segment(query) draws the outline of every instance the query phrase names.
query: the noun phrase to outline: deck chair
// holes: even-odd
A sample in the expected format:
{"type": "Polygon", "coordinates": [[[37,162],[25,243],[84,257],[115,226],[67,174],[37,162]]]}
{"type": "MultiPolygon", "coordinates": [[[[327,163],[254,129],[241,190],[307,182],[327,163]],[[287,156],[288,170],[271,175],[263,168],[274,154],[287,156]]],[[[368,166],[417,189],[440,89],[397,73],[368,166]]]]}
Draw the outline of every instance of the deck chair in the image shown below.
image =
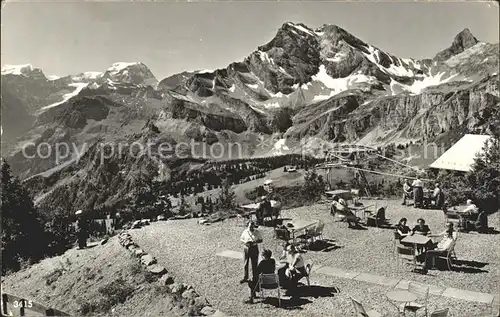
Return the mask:
{"type": "Polygon", "coordinates": [[[340,228],[340,223],[346,221],[346,219],[345,215],[339,213],[336,208],[335,205],[331,205],[330,209],[330,213],[334,220],[338,225],[340,228]]]}
{"type": "Polygon", "coordinates": [[[381,317],[384,316],[380,313],[374,310],[366,311],[364,307],[361,302],[351,297],[351,300],[355,309],[357,316],[362,317],[381,317]]]}
{"type": "Polygon", "coordinates": [[[306,228],[304,234],[297,236],[296,238],[302,242],[300,243],[304,243],[305,246],[308,250],[310,245],[310,244],[314,242],[314,239],[317,226],[313,226],[315,227],[306,228]]]}
{"type": "Polygon", "coordinates": [[[323,232],[325,225],[322,221],[319,221],[319,223],[316,227],[315,229],[316,229],[314,233],[314,238],[322,240],[323,238],[323,232]]]}
{"type": "Polygon", "coordinates": [[[416,301],[415,302],[405,303],[401,305],[400,309],[403,311],[408,311],[414,313],[415,317],[418,310],[424,309],[425,315],[426,317],[427,315],[429,291],[429,287],[418,283],[413,282],[409,282],[408,291],[418,296],[418,301],[421,301],[421,303],[416,301]]]}
{"type": "Polygon", "coordinates": [[[430,317],[446,317],[448,315],[449,309],[450,308],[446,308],[446,309],[437,310],[433,311],[430,315],[430,317]]]}
{"type": "Polygon", "coordinates": [[[259,277],[259,284],[258,282],[260,292],[262,298],[265,298],[265,294],[264,290],[277,290],[278,298],[278,306],[281,306],[281,294],[279,280],[278,274],[274,273],[272,274],[260,274],[259,277]]]}
{"type": "MultiPolygon", "coordinates": [[[[330,212],[330,213],[333,217],[335,223],[336,222],[337,223],[339,228],[341,223],[345,223],[347,224],[349,223],[348,218],[350,214],[350,212],[344,212],[337,210],[337,208],[333,205],[331,205],[330,212]]],[[[350,222],[353,222],[357,224],[355,225],[359,225],[360,218],[356,217],[356,219],[351,218],[350,222]]]]}
{"type": "Polygon", "coordinates": [[[379,208],[378,208],[375,216],[368,216],[367,219],[367,226],[374,226],[379,227],[388,223],[389,218],[386,218],[385,215],[387,207],[381,207],[379,208]]]}

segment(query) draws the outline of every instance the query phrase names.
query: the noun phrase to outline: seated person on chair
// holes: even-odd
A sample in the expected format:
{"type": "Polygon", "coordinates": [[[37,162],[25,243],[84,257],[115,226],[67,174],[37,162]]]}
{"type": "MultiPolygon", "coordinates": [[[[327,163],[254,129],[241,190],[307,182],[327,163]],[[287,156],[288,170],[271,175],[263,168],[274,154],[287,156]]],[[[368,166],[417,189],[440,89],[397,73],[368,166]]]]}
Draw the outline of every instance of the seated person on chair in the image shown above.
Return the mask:
{"type": "Polygon", "coordinates": [[[445,196],[441,188],[439,183],[436,183],[435,186],[431,200],[436,208],[442,208],[444,204],[445,196]]]}
{"type": "Polygon", "coordinates": [[[287,261],[288,265],[285,271],[285,276],[289,282],[289,287],[296,287],[299,280],[308,275],[304,262],[303,256],[298,251],[294,245],[288,245],[287,248],[287,261]]]}
{"type": "MultiPolygon", "coordinates": [[[[426,261],[425,267],[428,268],[431,266],[433,261],[436,256],[446,255],[449,250],[453,244],[454,240],[454,230],[453,223],[449,222],[451,223],[447,223],[447,229],[439,235],[443,235],[443,239],[436,244],[431,245],[429,249],[423,254],[421,256],[425,255],[425,263],[426,261]]],[[[438,234],[433,236],[439,236],[438,234]]]]}
{"type": "Polygon", "coordinates": [[[479,210],[477,206],[475,205],[471,199],[468,199],[466,205],[467,205],[463,210],[457,211],[459,213],[463,215],[477,215],[479,212],[479,210]]]}
{"type": "MultiPolygon", "coordinates": [[[[271,258],[272,254],[271,250],[265,249],[262,253],[263,258],[259,263],[256,270],[256,274],[257,278],[261,274],[271,274],[275,273],[276,265],[275,259],[271,258]]],[[[249,299],[245,303],[253,303],[253,299],[256,297],[256,293],[258,286],[259,281],[258,280],[252,280],[248,282],[251,294],[249,299]]]]}
{"type": "Polygon", "coordinates": [[[412,229],[412,234],[418,234],[426,236],[430,235],[431,231],[428,225],[425,224],[425,220],[423,218],[419,218],[417,221],[417,225],[412,229]]]}
{"type": "Polygon", "coordinates": [[[278,216],[275,212],[271,204],[271,199],[279,203],[278,195],[277,197],[272,186],[272,180],[266,180],[263,187],[264,189],[264,195],[258,198],[260,203],[256,213],[257,220],[259,225],[263,225],[264,218],[268,216],[272,217],[274,216],[276,221],[278,216]]]}
{"type": "Polygon", "coordinates": [[[467,230],[468,227],[471,227],[471,220],[475,221],[476,220],[479,213],[479,209],[478,208],[473,202],[471,199],[468,199],[466,204],[468,205],[462,210],[456,212],[462,215],[460,223],[461,227],[467,230]]]}
{"type": "Polygon", "coordinates": [[[488,224],[488,216],[485,211],[484,209],[480,211],[474,224],[473,225],[475,230],[480,233],[488,232],[489,231],[488,224]]]}
{"type": "Polygon", "coordinates": [[[406,225],[407,221],[407,219],[406,218],[402,218],[399,222],[396,228],[397,232],[399,236],[399,240],[401,240],[407,236],[410,235],[410,228],[406,225]]]}
{"type": "Polygon", "coordinates": [[[411,194],[413,193],[411,184],[409,179],[406,179],[403,185],[403,201],[402,205],[406,205],[406,200],[408,199],[412,199],[413,195],[411,194]]]}
{"type": "Polygon", "coordinates": [[[358,223],[360,219],[353,214],[351,210],[347,207],[347,203],[343,199],[336,195],[335,195],[332,202],[331,207],[331,213],[333,217],[334,215],[338,213],[339,215],[343,216],[346,221],[347,221],[350,228],[355,227],[357,223],[358,223]]]}

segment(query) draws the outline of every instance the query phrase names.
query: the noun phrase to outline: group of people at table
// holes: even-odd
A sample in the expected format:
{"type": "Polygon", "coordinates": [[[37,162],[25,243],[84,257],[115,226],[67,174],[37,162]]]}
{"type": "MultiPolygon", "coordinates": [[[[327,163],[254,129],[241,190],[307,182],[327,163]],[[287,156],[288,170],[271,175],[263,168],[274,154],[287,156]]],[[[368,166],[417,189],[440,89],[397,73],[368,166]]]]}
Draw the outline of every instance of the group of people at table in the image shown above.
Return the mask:
{"type": "MultiPolygon", "coordinates": [[[[406,179],[403,185],[403,200],[402,205],[407,205],[407,199],[414,199],[414,208],[423,208],[431,206],[435,208],[442,209],[446,212],[448,212],[445,200],[445,195],[441,187],[440,183],[435,183],[435,187],[434,190],[424,190],[424,184],[418,175],[417,177],[411,184],[409,179],[406,179]]],[[[459,217],[459,229],[474,230],[480,232],[487,230],[487,216],[483,209],[481,212],[471,199],[467,200],[467,205],[463,210],[459,210],[454,213],[459,217]]]]}
{"type": "MultiPolygon", "coordinates": [[[[246,302],[252,304],[259,287],[259,274],[275,274],[277,269],[280,285],[286,289],[294,289],[302,278],[309,275],[310,267],[306,266],[302,255],[293,244],[285,243],[283,253],[277,268],[276,262],[272,257],[272,251],[265,249],[262,253],[262,260],[258,262],[259,254],[258,244],[262,243],[262,236],[253,221],[249,221],[247,227],[241,235],[240,240],[244,245],[244,276],[240,283],[247,283],[250,289],[250,297],[246,302]],[[249,271],[251,265],[252,277],[249,280],[249,271]]],[[[427,244],[417,248],[416,260],[424,264],[424,270],[432,267],[436,256],[445,255],[453,245],[456,235],[453,223],[448,221],[446,230],[436,235],[432,235],[429,227],[423,218],[417,219],[417,225],[410,229],[407,225],[407,218],[402,218],[396,227],[397,237],[404,246],[404,239],[409,236],[418,235],[429,237],[442,237],[441,241],[434,243],[430,238],[427,244]]],[[[403,187],[403,205],[407,204],[407,199],[414,199],[414,206],[418,208],[430,204],[438,208],[444,208],[444,195],[439,183],[435,183],[435,188],[430,197],[430,201],[424,202],[424,192],[422,180],[418,176],[411,185],[407,178],[403,187]]],[[[256,214],[258,224],[262,225],[264,217],[273,213],[271,202],[279,202],[273,190],[272,181],[267,180],[263,186],[264,195],[259,197],[259,202],[256,214]]],[[[335,195],[331,205],[331,215],[341,214],[350,227],[356,226],[360,219],[350,210],[345,200],[335,195]]],[[[468,225],[474,227],[479,231],[487,227],[487,215],[479,210],[472,200],[468,200],[466,208],[456,212],[464,217],[477,215],[475,223],[468,225]]]]}
{"type": "Polygon", "coordinates": [[[406,225],[407,221],[407,218],[402,218],[396,228],[397,236],[401,244],[413,246],[411,242],[405,242],[407,236],[420,235],[428,237],[442,237],[441,241],[434,243],[430,238],[427,244],[417,247],[416,261],[424,264],[423,267],[426,270],[434,266],[435,258],[438,256],[445,256],[450,251],[457,237],[457,233],[455,232],[453,223],[449,222],[445,231],[435,235],[432,234],[429,226],[425,224],[425,220],[422,218],[417,219],[417,225],[411,229],[406,225]]]}
{"type": "Polygon", "coordinates": [[[432,206],[439,209],[443,207],[445,202],[445,195],[439,183],[435,183],[435,187],[433,191],[428,190],[424,190],[424,183],[418,175],[415,180],[411,184],[409,179],[406,179],[403,185],[403,205],[406,205],[408,199],[414,199],[414,208],[422,208],[432,206]]]}
{"type": "Polygon", "coordinates": [[[279,266],[277,267],[275,259],[272,258],[272,252],[267,249],[263,250],[262,255],[262,260],[258,263],[259,251],[258,244],[263,242],[262,236],[253,221],[249,221],[247,228],[241,234],[240,240],[244,245],[244,276],[240,283],[241,284],[247,283],[250,289],[250,297],[245,303],[252,303],[255,297],[259,287],[259,278],[260,274],[273,274],[277,272],[280,286],[286,289],[293,289],[297,287],[299,281],[304,277],[309,275],[310,271],[310,265],[306,266],[302,255],[293,244],[285,243],[283,253],[280,259],[279,266]],[[249,280],[249,266],[251,266],[252,274],[252,278],[249,280]]]}

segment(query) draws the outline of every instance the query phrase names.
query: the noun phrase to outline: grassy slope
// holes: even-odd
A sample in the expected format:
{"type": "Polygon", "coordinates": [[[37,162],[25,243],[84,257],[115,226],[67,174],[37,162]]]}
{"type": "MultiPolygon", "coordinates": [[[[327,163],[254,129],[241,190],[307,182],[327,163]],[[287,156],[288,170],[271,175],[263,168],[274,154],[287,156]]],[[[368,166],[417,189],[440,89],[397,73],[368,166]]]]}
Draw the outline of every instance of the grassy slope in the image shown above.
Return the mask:
{"type": "MultiPolygon", "coordinates": [[[[284,172],[282,167],[269,171],[271,172],[266,173],[266,177],[235,185],[232,186],[232,190],[235,192],[236,198],[236,202],[239,204],[251,203],[247,197],[246,199],[246,194],[258,187],[264,184],[265,180],[269,179],[273,180],[274,187],[292,187],[304,184],[304,174],[306,173],[304,169],[300,169],[293,173],[284,172]]],[[[332,169],[329,177],[327,177],[325,169],[316,169],[316,172],[323,177],[325,181],[330,180],[331,184],[334,186],[341,180],[347,184],[354,176],[353,170],[340,168],[338,169],[332,169]]],[[[199,194],[197,195],[205,197],[212,196],[212,201],[219,196],[220,189],[212,189],[199,194]]],[[[368,173],[366,176],[369,181],[373,181],[382,178],[376,175],[368,173]]],[[[189,197],[186,201],[194,202],[194,197],[189,197]]]]}
{"type": "MultiPolygon", "coordinates": [[[[82,315],[77,311],[82,304],[89,303],[96,303],[102,297],[98,289],[122,277],[127,284],[133,285],[135,289],[130,297],[123,304],[119,304],[113,307],[114,315],[123,316],[178,316],[184,312],[175,306],[168,295],[158,290],[155,283],[146,283],[143,271],[137,271],[137,259],[132,258],[118,243],[117,238],[112,238],[108,243],[84,250],[71,249],[61,256],[46,259],[26,269],[10,275],[2,280],[2,289],[6,292],[16,295],[25,297],[41,304],[62,310],[72,315],[82,315]],[[48,276],[56,276],[55,271],[63,272],[52,284],[47,285],[48,276]]],[[[111,311],[107,313],[99,312],[91,315],[110,315],[111,311]]]]}

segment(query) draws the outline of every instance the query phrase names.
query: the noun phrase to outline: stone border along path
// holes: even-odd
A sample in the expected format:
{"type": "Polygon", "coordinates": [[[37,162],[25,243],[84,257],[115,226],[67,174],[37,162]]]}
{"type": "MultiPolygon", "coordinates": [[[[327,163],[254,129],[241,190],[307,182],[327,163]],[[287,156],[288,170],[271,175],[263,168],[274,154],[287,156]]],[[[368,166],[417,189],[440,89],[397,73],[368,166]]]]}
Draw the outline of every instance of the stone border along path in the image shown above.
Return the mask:
{"type": "Polygon", "coordinates": [[[132,239],[131,235],[126,231],[122,231],[118,237],[119,243],[134,256],[140,259],[140,262],[147,271],[159,277],[158,283],[160,287],[166,287],[170,293],[179,295],[180,300],[183,305],[189,309],[192,309],[196,312],[197,316],[211,316],[215,317],[228,316],[211,306],[207,300],[196,293],[192,286],[187,286],[182,283],[176,283],[173,278],[163,266],[157,264],[156,258],[142,250],[132,239]]]}
{"type": "MultiPolygon", "coordinates": [[[[397,278],[390,278],[382,276],[365,273],[343,270],[338,268],[327,266],[315,265],[312,270],[313,272],[326,275],[370,283],[401,289],[407,289],[410,281],[397,278]]],[[[450,297],[456,299],[483,303],[487,304],[493,308],[493,305],[498,305],[499,301],[499,297],[488,293],[482,293],[473,291],[469,291],[455,288],[446,288],[438,286],[420,283],[418,283],[429,287],[429,293],[438,296],[450,297]]],[[[243,253],[230,250],[225,250],[216,254],[218,256],[236,259],[243,259],[243,253]]]]}

